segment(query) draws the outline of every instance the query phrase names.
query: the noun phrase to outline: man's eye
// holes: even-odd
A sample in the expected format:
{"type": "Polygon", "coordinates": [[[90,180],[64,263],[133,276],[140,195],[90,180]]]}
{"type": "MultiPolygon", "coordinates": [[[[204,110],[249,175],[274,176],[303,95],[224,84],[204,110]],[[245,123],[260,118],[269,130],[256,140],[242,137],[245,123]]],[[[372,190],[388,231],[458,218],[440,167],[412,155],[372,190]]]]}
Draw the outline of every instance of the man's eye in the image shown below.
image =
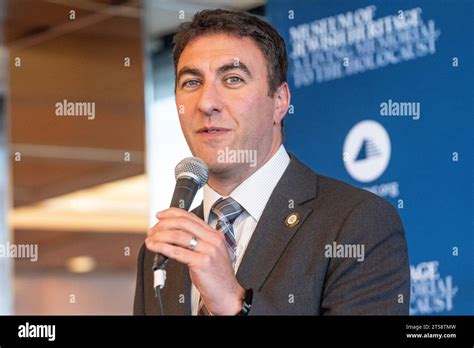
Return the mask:
{"type": "Polygon", "coordinates": [[[230,77],[229,77],[225,79],[226,82],[233,85],[237,84],[241,82],[243,82],[243,81],[240,77],[234,76],[230,77]]]}
{"type": "Polygon", "coordinates": [[[187,80],[189,81],[185,81],[182,85],[182,88],[191,87],[191,88],[196,86],[200,83],[199,82],[198,80],[187,80]]]}

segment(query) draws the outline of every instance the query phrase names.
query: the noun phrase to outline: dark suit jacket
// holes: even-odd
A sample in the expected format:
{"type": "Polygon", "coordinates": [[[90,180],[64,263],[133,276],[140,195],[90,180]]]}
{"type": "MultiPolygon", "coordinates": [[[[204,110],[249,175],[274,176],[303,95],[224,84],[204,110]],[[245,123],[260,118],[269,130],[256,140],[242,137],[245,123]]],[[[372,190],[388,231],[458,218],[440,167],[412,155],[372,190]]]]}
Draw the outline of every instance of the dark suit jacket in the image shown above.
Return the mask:
{"type": "MultiPolygon", "coordinates": [[[[402,223],[396,210],[388,202],[369,192],[330,178],[318,175],[293,156],[290,163],[274,190],[249,243],[237,273],[238,280],[244,288],[254,288],[253,303],[250,315],[407,315],[409,306],[410,276],[406,242],[402,223]],[[361,263],[354,257],[338,258],[324,256],[328,246],[334,243],[340,244],[364,245],[365,257],[361,263]],[[295,227],[289,227],[285,222],[290,213],[299,213],[300,221],[295,227]]],[[[191,283],[187,266],[170,259],[168,264],[166,285],[162,292],[165,315],[191,315],[191,283]]],[[[139,254],[134,309],[136,315],[159,315],[159,308],[154,294],[152,265],[154,256],[143,244],[139,254]]],[[[193,212],[203,218],[202,205],[193,212]]]]}

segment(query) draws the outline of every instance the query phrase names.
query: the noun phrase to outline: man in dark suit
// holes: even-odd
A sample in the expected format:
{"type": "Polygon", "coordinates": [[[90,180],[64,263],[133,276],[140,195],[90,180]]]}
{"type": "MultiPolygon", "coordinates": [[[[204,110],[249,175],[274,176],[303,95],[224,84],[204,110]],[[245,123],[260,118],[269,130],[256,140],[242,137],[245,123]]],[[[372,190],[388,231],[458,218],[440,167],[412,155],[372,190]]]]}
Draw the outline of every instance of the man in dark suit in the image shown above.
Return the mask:
{"type": "Polygon", "coordinates": [[[290,102],[290,94],[286,80],[287,56],[283,40],[273,28],[258,18],[242,13],[219,10],[209,10],[198,13],[191,22],[182,25],[175,39],[174,57],[176,77],[176,101],[182,130],[193,155],[205,161],[209,168],[209,182],[204,188],[204,201],[193,213],[174,208],[157,213],[158,223],[148,230],[148,236],[139,253],[134,313],[140,315],[160,314],[153,286],[152,263],[156,252],[169,257],[166,286],[162,292],[165,315],[257,315],[276,314],[333,315],[408,314],[409,296],[409,268],[404,230],[397,212],[389,203],[368,192],[317,174],[287,152],[282,144],[282,123],[290,102]]]}

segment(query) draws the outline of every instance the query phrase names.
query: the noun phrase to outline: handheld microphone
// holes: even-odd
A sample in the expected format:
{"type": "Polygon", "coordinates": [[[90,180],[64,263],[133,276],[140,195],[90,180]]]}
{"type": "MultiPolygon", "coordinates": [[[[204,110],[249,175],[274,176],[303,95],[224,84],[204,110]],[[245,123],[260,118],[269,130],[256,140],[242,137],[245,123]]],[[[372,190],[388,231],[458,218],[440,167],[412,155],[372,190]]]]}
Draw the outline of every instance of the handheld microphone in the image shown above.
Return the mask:
{"type": "MultiPolygon", "coordinates": [[[[175,168],[175,172],[176,184],[170,206],[183,209],[188,211],[198,190],[208,182],[208,169],[206,164],[200,159],[196,157],[188,157],[179,162],[175,168]]],[[[154,284],[155,294],[159,294],[159,289],[162,289],[165,285],[166,277],[166,273],[165,269],[168,259],[166,256],[156,253],[152,269],[154,273],[154,284]]]]}

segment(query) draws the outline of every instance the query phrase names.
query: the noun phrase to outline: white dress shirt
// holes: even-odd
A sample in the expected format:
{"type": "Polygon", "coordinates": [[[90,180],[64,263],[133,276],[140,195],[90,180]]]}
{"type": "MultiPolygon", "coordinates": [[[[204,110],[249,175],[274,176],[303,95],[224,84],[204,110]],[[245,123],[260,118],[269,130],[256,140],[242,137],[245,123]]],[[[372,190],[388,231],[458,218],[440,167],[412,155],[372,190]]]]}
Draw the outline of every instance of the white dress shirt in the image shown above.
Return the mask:
{"type": "MultiPolygon", "coordinates": [[[[266,205],[275,187],[289,164],[290,158],[282,144],[275,154],[260,168],[231,192],[230,196],[242,206],[245,210],[234,222],[233,227],[237,244],[235,272],[237,272],[248,244],[266,205]]],[[[211,226],[215,228],[217,220],[214,214],[210,214],[212,206],[222,196],[205,184],[203,195],[203,206],[204,220],[211,226]]],[[[192,287],[191,298],[192,314],[197,316],[200,296],[199,292],[193,283],[192,287]]]]}

